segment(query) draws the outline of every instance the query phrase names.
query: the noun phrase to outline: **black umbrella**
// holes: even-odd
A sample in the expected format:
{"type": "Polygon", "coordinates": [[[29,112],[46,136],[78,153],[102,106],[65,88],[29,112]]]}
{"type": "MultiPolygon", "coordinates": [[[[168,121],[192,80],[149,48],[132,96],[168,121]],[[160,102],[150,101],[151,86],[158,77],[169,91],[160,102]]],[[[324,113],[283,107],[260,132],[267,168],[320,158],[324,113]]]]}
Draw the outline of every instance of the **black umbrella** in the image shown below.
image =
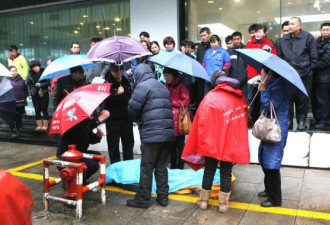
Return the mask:
{"type": "Polygon", "coordinates": [[[0,84],[0,117],[9,124],[11,124],[15,121],[16,109],[16,100],[15,93],[13,87],[8,79],[3,79],[1,83],[0,84]]]}

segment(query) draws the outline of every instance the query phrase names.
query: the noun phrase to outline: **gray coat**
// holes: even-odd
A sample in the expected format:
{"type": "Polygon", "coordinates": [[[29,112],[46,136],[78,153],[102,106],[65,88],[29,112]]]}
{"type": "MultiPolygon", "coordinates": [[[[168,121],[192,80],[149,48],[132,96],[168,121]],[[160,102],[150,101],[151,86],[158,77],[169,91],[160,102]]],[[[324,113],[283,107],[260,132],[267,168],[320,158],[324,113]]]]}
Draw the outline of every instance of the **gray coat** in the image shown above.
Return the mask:
{"type": "Polygon", "coordinates": [[[295,38],[291,38],[290,34],[285,35],[284,37],[279,40],[278,45],[278,56],[289,63],[293,68],[297,70],[298,74],[303,77],[311,73],[311,69],[312,70],[316,69],[317,65],[318,55],[316,42],[313,36],[309,33],[305,31],[301,30],[295,38]]]}
{"type": "Polygon", "coordinates": [[[135,80],[136,86],[128,105],[128,112],[133,122],[138,122],[140,134],[141,143],[153,143],[169,141],[175,141],[174,127],[170,94],[166,87],[155,79],[155,76],[149,65],[142,63],[137,66],[133,74],[135,80]]]}

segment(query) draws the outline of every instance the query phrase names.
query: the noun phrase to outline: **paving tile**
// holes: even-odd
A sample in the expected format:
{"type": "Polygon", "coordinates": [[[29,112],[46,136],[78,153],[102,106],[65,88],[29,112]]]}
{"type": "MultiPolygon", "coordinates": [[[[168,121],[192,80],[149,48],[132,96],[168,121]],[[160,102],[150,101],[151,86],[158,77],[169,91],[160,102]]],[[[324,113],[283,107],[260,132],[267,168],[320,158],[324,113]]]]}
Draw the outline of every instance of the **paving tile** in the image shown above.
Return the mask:
{"type": "Polygon", "coordinates": [[[248,183],[236,181],[232,186],[232,192],[230,197],[230,201],[241,202],[246,203],[250,203],[253,199],[256,194],[260,184],[248,183]]]}
{"type": "Polygon", "coordinates": [[[328,185],[328,190],[319,189],[316,185],[315,188],[303,188],[302,193],[300,198],[299,209],[308,210],[319,212],[323,212],[328,213],[330,212],[330,203],[329,205],[330,199],[330,190],[328,185]]]}
{"type": "Polygon", "coordinates": [[[290,225],[294,225],[295,223],[295,217],[293,216],[287,216],[274,214],[257,212],[251,211],[247,211],[244,215],[239,224],[242,225],[290,225]]]}
{"type": "Polygon", "coordinates": [[[245,212],[244,210],[234,209],[230,208],[228,212],[224,214],[219,212],[218,211],[217,207],[213,206],[212,206],[205,210],[197,209],[189,218],[189,219],[184,222],[184,225],[216,225],[223,224],[234,225],[239,224],[241,219],[243,216],[245,212]]]}
{"type": "Polygon", "coordinates": [[[328,170],[306,170],[305,172],[303,184],[303,188],[316,188],[319,190],[329,190],[330,184],[330,171],[328,170]]]}

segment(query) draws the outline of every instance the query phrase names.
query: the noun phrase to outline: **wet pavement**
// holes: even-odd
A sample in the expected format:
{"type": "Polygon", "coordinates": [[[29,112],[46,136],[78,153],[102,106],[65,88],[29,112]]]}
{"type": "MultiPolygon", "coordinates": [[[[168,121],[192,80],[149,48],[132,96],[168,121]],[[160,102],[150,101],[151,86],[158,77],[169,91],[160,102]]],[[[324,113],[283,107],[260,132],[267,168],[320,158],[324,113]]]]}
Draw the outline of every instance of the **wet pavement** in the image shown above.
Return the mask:
{"type": "MultiPolygon", "coordinates": [[[[75,218],[75,209],[59,203],[50,202],[50,209],[47,213],[44,209],[42,198],[43,192],[43,169],[41,160],[55,155],[55,147],[21,144],[6,142],[0,142],[0,169],[8,170],[29,187],[34,198],[33,219],[33,224],[117,224],[121,225],[130,224],[139,224],[143,225],[154,224],[183,224],[187,225],[198,224],[263,224],[267,225],[276,224],[323,224],[330,225],[330,171],[305,168],[281,167],[283,202],[283,207],[263,208],[258,205],[266,199],[257,197],[257,193],[263,190],[263,174],[259,165],[236,165],[232,170],[237,179],[233,186],[230,199],[231,209],[225,214],[220,214],[217,210],[217,199],[210,200],[210,206],[206,211],[199,210],[194,203],[199,197],[194,194],[184,195],[170,194],[170,204],[165,208],[155,203],[147,209],[131,208],[125,205],[127,199],[133,198],[134,193],[114,186],[107,186],[106,194],[107,198],[106,205],[102,205],[99,193],[90,192],[83,195],[83,217],[80,221],[75,218]]],[[[50,194],[64,198],[64,191],[60,184],[51,189],[50,194]]],[[[59,177],[59,173],[56,168],[50,166],[50,176],[59,177]]],[[[97,176],[94,176],[91,181],[97,180],[97,176]]],[[[107,155],[107,151],[102,153],[107,155]]]]}

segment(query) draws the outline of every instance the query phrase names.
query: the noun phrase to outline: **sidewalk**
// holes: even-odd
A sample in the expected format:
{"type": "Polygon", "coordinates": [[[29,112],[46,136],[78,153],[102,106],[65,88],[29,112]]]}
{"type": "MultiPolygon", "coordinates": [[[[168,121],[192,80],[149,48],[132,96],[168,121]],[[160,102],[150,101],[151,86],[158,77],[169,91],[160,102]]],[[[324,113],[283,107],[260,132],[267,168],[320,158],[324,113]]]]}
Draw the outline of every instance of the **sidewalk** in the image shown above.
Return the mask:
{"type": "MultiPolygon", "coordinates": [[[[263,224],[325,224],[330,225],[330,171],[302,168],[282,167],[281,171],[282,177],[282,183],[283,203],[282,207],[268,208],[263,208],[258,205],[265,199],[256,197],[258,192],[263,190],[263,174],[259,165],[234,166],[233,173],[237,179],[232,189],[231,208],[227,214],[220,214],[216,209],[217,200],[211,200],[209,209],[205,211],[198,209],[194,202],[199,198],[195,195],[170,195],[170,204],[165,208],[160,206],[156,203],[147,209],[130,208],[125,205],[126,200],[132,198],[134,193],[107,185],[107,205],[101,205],[99,194],[95,193],[88,193],[83,196],[83,218],[80,222],[75,219],[75,210],[59,203],[50,202],[50,211],[45,213],[42,201],[43,186],[42,177],[43,169],[40,159],[55,155],[55,148],[46,146],[20,144],[4,142],[0,142],[0,164],[1,169],[9,170],[28,186],[34,198],[33,219],[33,224],[144,224],[186,224],[263,224]]],[[[63,196],[64,192],[60,185],[51,189],[51,193],[56,196],[63,196]]],[[[51,176],[59,177],[58,171],[54,168],[50,170],[51,176]]]]}

